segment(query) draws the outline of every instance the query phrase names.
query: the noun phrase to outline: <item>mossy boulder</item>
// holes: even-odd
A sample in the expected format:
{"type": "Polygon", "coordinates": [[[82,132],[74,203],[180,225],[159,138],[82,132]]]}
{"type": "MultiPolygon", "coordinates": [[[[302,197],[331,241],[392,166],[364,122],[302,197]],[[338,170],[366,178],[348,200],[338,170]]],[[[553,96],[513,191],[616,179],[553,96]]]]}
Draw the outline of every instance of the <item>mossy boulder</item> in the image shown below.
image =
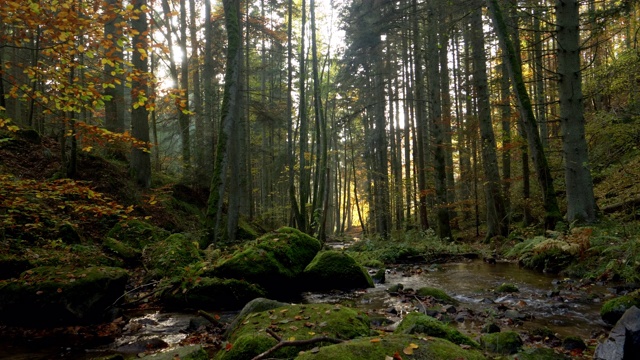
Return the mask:
{"type": "Polygon", "coordinates": [[[75,226],[69,223],[64,223],[58,227],[58,232],[57,236],[63,243],[68,244],[79,244],[84,242],[84,240],[75,226]]]}
{"type": "MultiPolygon", "coordinates": [[[[307,304],[305,305],[290,305],[265,311],[247,314],[241,324],[230,334],[229,341],[232,348],[228,351],[221,351],[216,358],[224,360],[243,360],[250,359],[274,346],[277,342],[273,337],[266,333],[266,329],[270,329],[283,339],[289,339],[304,340],[323,335],[340,339],[350,339],[370,335],[369,318],[353,309],[335,305],[323,304],[307,304]]],[[[302,350],[307,350],[317,346],[328,345],[328,343],[317,343],[304,347],[284,347],[272,354],[271,357],[278,358],[293,358],[302,350]]]]}
{"type": "Polygon", "coordinates": [[[119,222],[107,233],[107,237],[110,237],[120,241],[134,248],[141,250],[148,245],[166,238],[169,234],[169,232],[145,222],[138,220],[124,220],[119,222]]]}
{"type": "Polygon", "coordinates": [[[552,239],[545,239],[535,245],[519,259],[520,264],[528,268],[533,269],[547,273],[556,274],[565,269],[576,259],[579,249],[578,244],[570,244],[564,241],[552,239]]]}
{"type": "Polygon", "coordinates": [[[496,290],[496,292],[501,293],[512,293],[519,292],[519,291],[518,287],[513,284],[507,283],[502,283],[496,290]]]}
{"type": "Polygon", "coordinates": [[[567,360],[570,358],[566,355],[558,352],[553,349],[549,348],[529,348],[509,357],[509,359],[518,360],[567,360]]]}
{"type": "Polygon", "coordinates": [[[366,270],[355,261],[352,257],[345,253],[332,250],[320,252],[307,267],[304,271],[304,276],[306,284],[308,290],[325,291],[336,289],[343,290],[347,290],[357,288],[367,288],[374,287],[373,281],[366,270]]]}
{"type": "Polygon", "coordinates": [[[142,257],[144,266],[149,272],[150,276],[156,278],[168,276],[175,276],[183,273],[186,267],[191,264],[202,260],[198,247],[197,242],[193,241],[182,234],[173,234],[165,239],[151,244],[144,248],[142,257]]]}
{"type": "Polygon", "coordinates": [[[266,311],[285,306],[289,305],[282,302],[261,297],[258,297],[246,303],[238,315],[234,319],[227,327],[225,331],[224,336],[226,339],[232,333],[233,333],[240,323],[246,316],[253,313],[266,311]]]}
{"type": "Polygon", "coordinates": [[[293,228],[284,227],[261,237],[219,264],[211,270],[205,270],[203,276],[214,276],[224,278],[244,279],[257,284],[274,294],[297,292],[301,273],[322,247],[319,241],[293,228]]]}
{"type": "Polygon", "coordinates": [[[228,310],[235,310],[239,309],[250,300],[260,297],[265,295],[265,291],[257,285],[249,283],[243,280],[233,279],[226,279],[202,277],[189,277],[180,279],[167,288],[160,296],[162,303],[170,308],[185,309],[183,308],[205,309],[228,310]]]}
{"type": "Polygon", "coordinates": [[[191,345],[189,346],[179,347],[171,350],[148,356],[143,357],[146,359],[159,360],[177,360],[175,359],[184,360],[208,360],[209,358],[208,353],[203,349],[201,345],[191,345]]]}
{"type": "Polygon", "coordinates": [[[456,344],[460,344],[469,345],[473,347],[479,347],[478,343],[477,343],[468,337],[462,334],[457,330],[441,322],[434,318],[424,314],[416,312],[413,312],[406,315],[404,319],[400,323],[394,332],[396,334],[422,334],[445,339],[456,344]]]}
{"type": "Polygon", "coordinates": [[[424,297],[428,296],[432,297],[438,301],[447,304],[458,305],[459,303],[458,301],[447,294],[442,290],[436,288],[430,287],[423,287],[416,290],[416,295],[424,297]]]}
{"type": "Polygon", "coordinates": [[[607,301],[602,305],[600,313],[603,320],[609,324],[613,325],[621,318],[625,311],[633,306],[640,307],[640,289],[627,294],[611,299],[607,301]]]}
{"type": "Polygon", "coordinates": [[[423,360],[456,360],[460,359],[473,360],[486,359],[479,350],[466,350],[444,339],[419,337],[408,335],[397,335],[378,337],[370,337],[353,340],[339,344],[322,347],[315,351],[307,351],[295,358],[297,360],[334,360],[338,359],[359,360],[394,358],[394,354],[400,354],[404,359],[423,360]],[[412,355],[405,355],[405,349],[412,352],[412,355]]]}
{"type": "Polygon", "coordinates": [[[141,251],[113,238],[108,237],[103,240],[103,247],[106,251],[111,253],[117,256],[123,260],[125,264],[130,265],[138,264],[141,260],[141,251]]]}
{"type": "Polygon", "coordinates": [[[124,293],[128,277],[128,272],[120,268],[106,267],[99,267],[79,268],[46,266],[36,268],[23,272],[18,279],[0,281],[0,322],[11,324],[52,326],[56,325],[85,324],[108,320],[105,316],[105,309],[124,293]]]}
{"type": "Polygon", "coordinates": [[[507,355],[514,354],[521,350],[523,345],[523,342],[518,333],[511,331],[504,332],[494,333],[483,335],[480,339],[480,343],[483,349],[493,353],[507,355]]]}

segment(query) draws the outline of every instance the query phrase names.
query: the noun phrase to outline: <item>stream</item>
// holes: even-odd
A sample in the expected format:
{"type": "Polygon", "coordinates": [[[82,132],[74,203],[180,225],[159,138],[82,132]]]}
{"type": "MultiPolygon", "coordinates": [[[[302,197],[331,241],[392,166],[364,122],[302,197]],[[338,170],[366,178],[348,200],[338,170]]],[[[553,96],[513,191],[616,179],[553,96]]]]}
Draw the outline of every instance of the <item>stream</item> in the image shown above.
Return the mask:
{"type": "MultiPolygon", "coordinates": [[[[489,320],[497,322],[503,330],[527,331],[538,328],[547,328],[562,337],[571,335],[589,339],[607,329],[599,314],[601,302],[612,294],[605,286],[580,284],[576,281],[526,270],[513,263],[488,264],[478,260],[440,265],[403,265],[387,270],[385,283],[364,291],[332,293],[328,294],[306,293],[301,297],[305,303],[338,303],[363,309],[373,315],[377,314],[394,321],[400,320],[403,314],[410,311],[421,310],[416,297],[392,295],[386,290],[394,284],[403,283],[405,293],[410,293],[409,287],[415,289],[427,286],[441,289],[460,302],[452,313],[450,322],[461,331],[473,336],[478,335],[482,326],[489,320]],[[519,292],[507,294],[493,291],[503,283],[509,283],[518,287],[519,292]],[[504,316],[505,311],[511,311],[512,319],[504,316]]],[[[104,345],[68,343],[57,341],[33,341],[22,344],[0,340],[0,359],[89,359],[115,353],[135,354],[144,351],[145,346],[159,347],[175,346],[190,333],[207,322],[193,314],[150,312],[129,315],[121,336],[112,343],[104,345]]],[[[222,313],[222,321],[230,320],[236,313],[222,313]]]]}

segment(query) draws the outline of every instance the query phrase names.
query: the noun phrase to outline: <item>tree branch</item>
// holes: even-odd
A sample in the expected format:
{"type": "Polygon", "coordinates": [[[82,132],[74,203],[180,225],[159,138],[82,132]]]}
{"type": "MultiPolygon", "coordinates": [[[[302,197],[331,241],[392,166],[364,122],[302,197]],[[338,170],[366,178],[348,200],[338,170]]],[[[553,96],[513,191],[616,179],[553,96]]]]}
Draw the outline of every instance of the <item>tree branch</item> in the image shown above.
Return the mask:
{"type": "Polygon", "coordinates": [[[252,358],[252,360],[260,360],[264,359],[271,354],[279,349],[283,347],[292,346],[301,346],[313,344],[321,342],[327,342],[335,344],[345,342],[345,340],[338,339],[325,336],[319,337],[303,340],[283,341],[281,337],[276,334],[270,329],[265,330],[279,342],[275,345],[269,349],[258,355],[252,358]]]}

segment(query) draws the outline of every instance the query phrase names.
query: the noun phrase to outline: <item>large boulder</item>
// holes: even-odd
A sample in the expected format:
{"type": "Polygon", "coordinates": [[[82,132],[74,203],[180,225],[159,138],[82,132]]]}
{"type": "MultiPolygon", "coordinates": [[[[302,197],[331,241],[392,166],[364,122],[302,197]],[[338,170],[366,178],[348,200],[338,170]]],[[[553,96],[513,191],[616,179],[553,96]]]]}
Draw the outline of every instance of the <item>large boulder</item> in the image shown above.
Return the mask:
{"type": "Polygon", "coordinates": [[[602,305],[600,314],[603,320],[608,323],[612,325],[616,323],[622,316],[627,310],[633,306],[640,307],[640,289],[630,293],[611,299],[607,301],[602,305]]]}
{"type": "Polygon", "coordinates": [[[594,360],[626,360],[637,359],[640,352],[640,310],[636,306],[632,306],[625,312],[611,331],[607,340],[597,346],[594,356],[594,360]]]}
{"type": "Polygon", "coordinates": [[[304,277],[306,281],[305,290],[327,291],[336,289],[341,290],[347,290],[357,288],[367,288],[374,287],[373,281],[366,270],[355,261],[352,257],[345,253],[332,250],[319,253],[307,267],[304,271],[304,277]]]}
{"type": "Polygon", "coordinates": [[[187,266],[202,260],[196,241],[192,241],[182,234],[173,234],[166,238],[166,239],[149,244],[143,251],[143,263],[151,277],[157,278],[169,276],[174,276],[182,274],[187,266]]]}
{"type": "Polygon", "coordinates": [[[274,300],[269,299],[265,298],[259,297],[252,300],[245,305],[240,312],[234,319],[227,327],[225,331],[224,336],[226,339],[232,333],[233,333],[240,323],[246,316],[253,313],[266,311],[281,307],[288,305],[289,304],[274,300]]]}
{"type": "Polygon", "coordinates": [[[159,295],[162,302],[167,307],[181,309],[187,308],[202,309],[231,310],[236,310],[240,308],[249,301],[265,295],[265,291],[257,285],[249,283],[243,280],[233,279],[226,279],[202,277],[192,277],[188,276],[183,278],[178,278],[159,295]]]}
{"type": "Polygon", "coordinates": [[[442,290],[437,288],[429,287],[421,287],[416,291],[416,295],[424,297],[429,296],[435,299],[440,302],[453,305],[458,305],[459,303],[458,301],[447,294],[442,290]]]}
{"type": "Polygon", "coordinates": [[[210,270],[205,270],[202,276],[242,279],[255,283],[268,290],[270,294],[278,295],[285,293],[294,293],[298,291],[300,276],[305,268],[320,250],[321,246],[319,241],[293,228],[283,227],[273,232],[266,234],[236,253],[230,258],[222,261],[222,263],[210,270]]]}
{"type": "Polygon", "coordinates": [[[109,320],[105,318],[106,310],[124,293],[129,274],[124,269],[109,267],[100,267],[78,268],[45,266],[25,271],[16,279],[0,281],[0,322],[11,324],[52,326],[56,325],[83,324],[109,320]]]}
{"type": "MultiPolygon", "coordinates": [[[[320,336],[326,336],[339,339],[351,339],[364,336],[369,336],[370,330],[368,317],[352,309],[330,304],[308,304],[306,305],[290,305],[265,311],[247,314],[240,324],[230,335],[228,349],[220,352],[217,358],[223,360],[243,360],[250,359],[276,345],[278,341],[267,333],[267,329],[271,330],[284,340],[305,340],[320,336]]],[[[302,350],[307,350],[317,346],[328,345],[328,343],[315,343],[307,346],[283,347],[270,356],[274,358],[293,358],[302,350]]]]}
{"type": "Polygon", "coordinates": [[[441,338],[460,345],[467,345],[478,348],[479,344],[468,337],[462,334],[457,330],[441,322],[434,318],[418,312],[413,312],[406,315],[393,333],[406,335],[413,334],[421,334],[441,338]]]}
{"type": "Polygon", "coordinates": [[[148,245],[166,238],[169,234],[169,232],[163,229],[154,226],[148,223],[134,219],[132,220],[125,220],[118,222],[107,234],[106,236],[120,241],[131,247],[141,250],[148,245]]]}
{"type": "Polygon", "coordinates": [[[399,335],[395,334],[382,337],[372,337],[357,339],[342,343],[323,347],[310,351],[306,351],[294,359],[299,360],[329,360],[344,359],[355,360],[388,359],[437,360],[456,360],[460,359],[473,360],[486,359],[479,350],[466,350],[461,347],[446,340],[438,338],[417,337],[409,335],[399,335]]]}

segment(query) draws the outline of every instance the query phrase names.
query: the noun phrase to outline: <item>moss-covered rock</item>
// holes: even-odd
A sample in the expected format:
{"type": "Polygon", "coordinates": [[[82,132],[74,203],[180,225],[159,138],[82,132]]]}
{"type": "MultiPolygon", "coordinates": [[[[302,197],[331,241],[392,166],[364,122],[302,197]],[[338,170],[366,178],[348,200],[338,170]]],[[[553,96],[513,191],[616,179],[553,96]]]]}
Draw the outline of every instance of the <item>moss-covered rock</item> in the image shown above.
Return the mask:
{"type": "Polygon", "coordinates": [[[199,345],[191,345],[189,346],[179,347],[171,350],[148,356],[143,357],[146,359],[159,360],[177,360],[175,359],[184,360],[208,360],[209,357],[206,351],[199,345]]]}
{"type": "Polygon", "coordinates": [[[169,232],[142,221],[138,220],[124,220],[119,222],[107,233],[107,237],[110,237],[120,241],[134,248],[141,250],[146,246],[150,244],[161,240],[165,238],[169,235],[169,232]]]}
{"type": "Polygon", "coordinates": [[[257,284],[274,294],[278,294],[298,291],[300,276],[305,268],[322,247],[319,241],[293,228],[284,227],[261,237],[233,255],[211,270],[205,270],[203,276],[243,279],[257,284]]]}
{"type": "Polygon", "coordinates": [[[65,267],[52,267],[48,266],[35,268],[22,273],[18,279],[0,281],[0,322],[12,324],[49,326],[54,325],[77,324],[85,324],[105,320],[105,309],[124,293],[126,283],[128,279],[128,273],[121,268],[103,267],[77,268],[65,267]]]}
{"type": "Polygon", "coordinates": [[[385,268],[381,268],[377,270],[376,271],[372,277],[373,282],[379,284],[384,284],[386,281],[386,270],[385,268]]]}
{"type": "Polygon", "coordinates": [[[633,306],[640,307],[640,289],[627,294],[611,299],[607,301],[602,305],[600,313],[603,320],[609,324],[613,325],[621,318],[625,311],[633,306]]]}
{"type": "Polygon", "coordinates": [[[507,283],[502,283],[496,290],[496,292],[501,293],[512,293],[519,292],[519,291],[518,287],[513,284],[507,283]]]}
{"type": "Polygon", "coordinates": [[[416,312],[413,312],[406,315],[404,319],[400,323],[394,332],[396,334],[422,334],[445,339],[454,343],[468,345],[475,347],[480,345],[468,337],[462,334],[457,330],[441,322],[434,318],[424,314],[416,312]]]}
{"type": "Polygon", "coordinates": [[[518,333],[511,331],[507,331],[505,332],[494,333],[483,335],[480,339],[480,343],[483,349],[493,353],[507,355],[516,353],[523,347],[523,342],[518,333]]]}
{"type": "Polygon", "coordinates": [[[357,339],[334,345],[322,347],[317,351],[308,351],[298,356],[295,360],[335,360],[339,359],[352,360],[363,360],[393,358],[395,354],[400,354],[404,359],[423,360],[455,360],[459,359],[474,360],[486,359],[478,350],[466,350],[455,344],[443,339],[419,337],[408,335],[390,335],[382,337],[372,337],[357,339]],[[412,352],[412,355],[405,355],[405,350],[412,352]]]}
{"type": "Polygon", "coordinates": [[[456,305],[460,303],[459,302],[447,294],[442,290],[436,288],[430,287],[423,287],[416,290],[416,295],[425,297],[426,296],[430,296],[439,301],[448,304],[456,305]]]}
{"type": "Polygon", "coordinates": [[[518,360],[566,360],[570,358],[562,353],[557,352],[553,349],[547,348],[529,348],[509,357],[509,359],[518,360]]]}
{"type": "MultiPolygon", "coordinates": [[[[363,336],[368,336],[370,332],[368,317],[352,309],[334,305],[324,304],[309,304],[305,305],[290,305],[265,311],[248,314],[240,324],[230,335],[229,340],[232,348],[228,351],[221,351],[216,358],[226,360],[243,360],[250,359],[275,345],[277,341],[265,332],[267,328],[275,332],[283,339],[290,339],[303,340],[323,335],[340,339],[351,339],[363,336]]],[[[302,350],[307,350],[316,346],[329,345],[320,343],[311,345],[307,347],[283,347],[271,356],[277,358],[293,358],[302,350]]]]}
{"type": "Polygon", "coordinates": [[[113,238],[108,237],[103,240],[103,247],[106,251],[114,254],[123,260],[128,265],[133,265],[139,263],[141,260],[141,251],[113,238]]]}
{"type": "Polygon", "coordinates": [[[251,300],[265,295],[265,291],[257,285],[249,283],[243,280],[200,277],[191,277],[178,280],[180,282],[168,287],[160,296],[162,303],[168,307],[182,309],[186,308],[205,309],[228,310],[235,310],[239,309],[246,303],[251,300]]]}
{"type": "Polygon", "coordinates": [[[148,271],[151,277],[157,278],[167,276],[175,276],[183,273],[186,267],[191,264],[202,260],[198,247],[197,242],[191,240],[182,234],[173,234],[165,239],[148,245],[143,251],[143,264],[148,271]]]}
{"type": "Polygon", "coordinates": [[[304,276],[308,290],[313,290],[324,291],[336,289],[347,290],[349,289],[374,287],[373,281],[365,269],[356,262],[352,257],[345,253],[332,250],[319,253],[307,267],[304,272],[304,276]]]}
{"type": "Polygon", "coordinates": [[[63,243],[68,244],[79,244],[84,242],[84,240],[75,226],[69,223],[64,223],[58,227],[58,232],[57,236],[63,243]]]}
{"type": "Polygon", "coordinates": [[[238,315],[234,319],[227,327],[225,331],[224,336],[226,339],[232,333],[233,333],[240,323],[246,316],[253,313],[266,311],[285,306],[289,305],[288,304],[278,301],[260,297],[258,297],[246,303],[238,315]]]}

